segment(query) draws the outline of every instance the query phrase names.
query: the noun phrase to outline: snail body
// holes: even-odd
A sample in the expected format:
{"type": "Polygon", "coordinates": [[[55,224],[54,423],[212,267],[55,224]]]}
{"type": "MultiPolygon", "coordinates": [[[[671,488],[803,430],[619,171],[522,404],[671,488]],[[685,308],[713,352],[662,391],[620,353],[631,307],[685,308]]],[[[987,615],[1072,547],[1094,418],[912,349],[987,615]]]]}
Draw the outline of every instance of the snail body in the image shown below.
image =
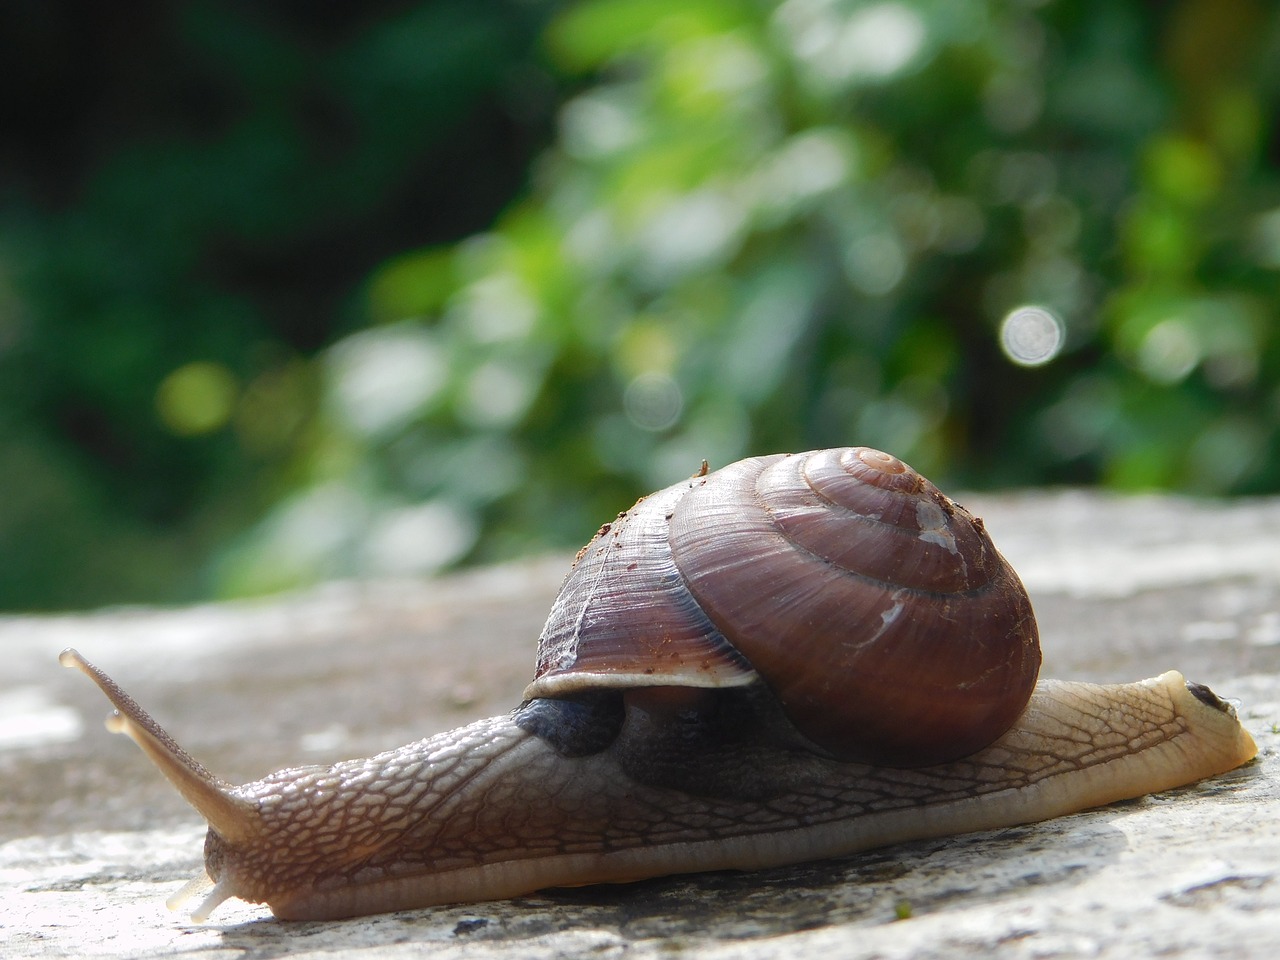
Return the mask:
{"type": "Polygon", "coordinates": [[[221,782],[192,759],[111,679],[71,650],[61,659],[92,677],[116,706],[115,728],[130,735],[209,822],[205,872],[175,899],[204,894],[192,917],[201,920],[230,896],[267,904],[281,918],[331,918],[518,895],[542,888],[720,869],[753,869],[847,854],[900,841],[1030,822],[1190,782],[1237,767],[1257,751],[1228,704],[1176,673],[1121,686],[1037,680],[1040,657],[1034,618],[1024,589],[976,519],[896,458],[863,447],[746,460],[658,491],[604,527],[579,555],[543,628],[534,678],[516,710],[365,759],[284,770],[240,787],[221,782]]]}

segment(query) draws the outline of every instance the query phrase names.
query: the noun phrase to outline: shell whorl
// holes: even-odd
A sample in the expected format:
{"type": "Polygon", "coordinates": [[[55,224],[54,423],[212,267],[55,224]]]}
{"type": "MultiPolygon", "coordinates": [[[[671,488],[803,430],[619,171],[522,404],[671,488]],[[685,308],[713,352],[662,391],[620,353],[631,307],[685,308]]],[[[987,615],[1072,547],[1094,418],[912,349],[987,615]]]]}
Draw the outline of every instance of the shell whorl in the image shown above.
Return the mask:
{"type": "Polygon", "coordinates": [[[1037,679],[1040,657],[1035,621],[1024,589],[976,519],[899,459],[869,448],[844,448],[744,460],[708,475],[675,484],[647,498],[606,526],[579,556],[544,627],[535,677],[526,697],[557,696],[588,688],[657,685],[716,687],[763,682],[771,688],[794,725],[812,742],[844,759],[909,766],[939,762],[975,752],[1003,733],[1023,710],[1037,679]]]}

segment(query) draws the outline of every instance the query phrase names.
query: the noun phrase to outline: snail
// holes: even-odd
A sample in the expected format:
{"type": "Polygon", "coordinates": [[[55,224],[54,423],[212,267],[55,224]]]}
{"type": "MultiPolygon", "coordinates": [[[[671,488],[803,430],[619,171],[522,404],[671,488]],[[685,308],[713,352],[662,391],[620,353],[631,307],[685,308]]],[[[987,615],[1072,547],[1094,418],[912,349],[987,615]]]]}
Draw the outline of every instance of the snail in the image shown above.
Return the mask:
{"type": "Polygon", "coordinates": [[[208,773],[110,678],[71,649],[59,659],[91,677],[115,705],[111,728],[129,735],[208,822],[204,873],[171,898],[171,907],[202,896],[191,916],[199,922],[228,897],[264,903],[281,919],[336,918],[443,904],[507,898],[546,888],[713,870],[762,868],[838,856],[908,840],[1032,822],[1192,782],[1233,769],[1257,752],[1229,704],[1175,672],[1125,685],[1040,680],[1037,628],[1028,595],[977,519],[896,457],[866,447],[747,459],[666,487],[604,525],[575,560],[541,634],[534,678],[514,711],[364,759],[284,770],[236,787],[208,773]]]}

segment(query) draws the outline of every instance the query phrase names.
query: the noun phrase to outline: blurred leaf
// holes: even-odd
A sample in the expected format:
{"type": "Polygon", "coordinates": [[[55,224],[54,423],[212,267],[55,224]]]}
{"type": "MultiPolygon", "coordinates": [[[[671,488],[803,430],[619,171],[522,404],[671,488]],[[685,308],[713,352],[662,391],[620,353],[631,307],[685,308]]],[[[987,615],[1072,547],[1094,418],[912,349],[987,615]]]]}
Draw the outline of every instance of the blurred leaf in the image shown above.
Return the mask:
{"type": "Polygon", "coordinates": [[[722,32],[751,17],[749,7],[736,0],[588,0],[568,7],[547,29],[546,44],[559,66],[569,71],[580,72],[598,68],[631,52],[651,46],[661,48],[692,37],[722,32]]]}
{"type": "Polygon", "coordinates": [[[1191,207],[1203,206],[1216,194],[1221,184],[1222,175],[1218,162],[1207,147],[1191,139],[1179,137],[1161,137],[1152,143],[1145,154],[1146,179],[1153,191],[1174,202],[1191,207]]]}
{"type": "Polygon", "coordinates": [[[368,295],[370,321],[380,323],[429,316],[439,311],[446,301],[456,282],[452,250],[433,248],[400,255],[382,264],[371,278],[368,295]]]}

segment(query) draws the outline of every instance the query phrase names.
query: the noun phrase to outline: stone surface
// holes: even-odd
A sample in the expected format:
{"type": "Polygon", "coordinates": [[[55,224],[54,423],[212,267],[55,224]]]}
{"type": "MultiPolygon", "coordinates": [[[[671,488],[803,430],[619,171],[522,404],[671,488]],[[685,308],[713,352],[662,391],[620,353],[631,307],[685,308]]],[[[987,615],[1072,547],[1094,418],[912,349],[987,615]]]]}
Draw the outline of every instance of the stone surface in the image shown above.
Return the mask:
{"type": "Polygon", "coordinates": [[[72,644],[115,676],[202,761],[229,780],[249,780],[282,766],[362,755],[514,706],[531,670],[537,631],[568,563],[560,559],[481,571],[427,583],[340,584],[268,601],[167,610],[121,609],[74,616],[0,618],[0,955],[7,957],[617,957],[890,957],[1085,956],[1274,957],[1280,941],[1280,500],[1216,503],[1066,492],[968,500],[1028,584],[1042,625],[1046,676],[1127,681],[1176,667],[1235,703],[1262,751],[1253,764],[1213,781],[1041,824],[897,847],[852,858],[750,874],[714,874],[563,891],[509,901],[329,923],[280,923],[259,907],[232,901],[199,926],[165,910],[163,900],[199,869],[202,826],[131,744],[101,729],[107,705],[85,680],[55,663],[58,650],[72,644]]]}

